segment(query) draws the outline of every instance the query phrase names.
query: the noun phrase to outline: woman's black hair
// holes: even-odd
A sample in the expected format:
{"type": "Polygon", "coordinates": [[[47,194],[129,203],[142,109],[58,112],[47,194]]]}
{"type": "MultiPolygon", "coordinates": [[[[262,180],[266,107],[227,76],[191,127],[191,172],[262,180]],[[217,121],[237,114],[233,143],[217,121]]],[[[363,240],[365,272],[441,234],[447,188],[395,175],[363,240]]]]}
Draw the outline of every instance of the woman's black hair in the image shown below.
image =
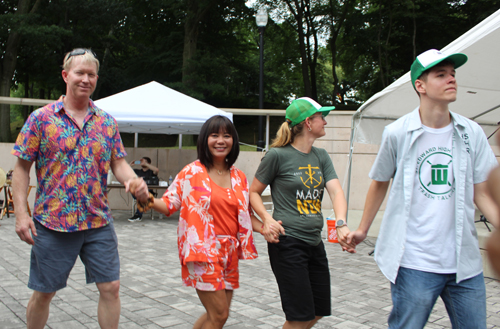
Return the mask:
{"type": "Polygon", "coordinates": [[[199,161],[209,170],[213,165],[213,158],[208,146],[208,137],[213,133],[218,133],[221,131],[230,134],[233,140],[233,144],[230,152],[226,158],[226,168],[228,169],[235,163],[240,151],[238,134],[232,122],[227,117],[219,115],[215,115],[208,119],[203,125],[200,131],[197,142],[197,152],[199,161]]]}

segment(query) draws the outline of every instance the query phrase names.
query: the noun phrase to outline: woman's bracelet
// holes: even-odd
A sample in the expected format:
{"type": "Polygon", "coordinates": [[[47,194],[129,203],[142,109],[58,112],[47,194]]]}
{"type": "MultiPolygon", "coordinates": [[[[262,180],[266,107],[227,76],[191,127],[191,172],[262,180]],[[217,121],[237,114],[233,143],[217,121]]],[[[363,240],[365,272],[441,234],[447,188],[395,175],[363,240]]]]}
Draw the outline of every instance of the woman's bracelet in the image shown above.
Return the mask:
{"type": "Polygon", "coordinates": [[[154,204],[154,197],[152,193],[149,193],[149,195],[148,199],[146,203],[143,203],[138,200],[137,201],[137,209],[141,212],[143,213],[146,212],[152,208],[154,204]]]}

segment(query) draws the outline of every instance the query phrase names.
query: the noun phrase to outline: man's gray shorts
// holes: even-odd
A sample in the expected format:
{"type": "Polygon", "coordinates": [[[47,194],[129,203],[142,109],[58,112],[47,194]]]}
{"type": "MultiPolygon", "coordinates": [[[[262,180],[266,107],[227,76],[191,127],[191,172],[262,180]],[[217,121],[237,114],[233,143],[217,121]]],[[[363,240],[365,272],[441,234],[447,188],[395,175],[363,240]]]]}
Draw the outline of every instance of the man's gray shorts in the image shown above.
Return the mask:
{"type": "Polygon", "coordinates": [[[105,227],[69,233],[50,230],[34,219],[37,235],[33,237],[36,244],[32,247],[30,273],[28,287],[36,291],[47,293],[54,292],[65,287],[71,270],[79,256],[85,266],[87,283],[99,283],[119,280],[120,263],[119,259],[117,238],[112,221],[105,227]]]}

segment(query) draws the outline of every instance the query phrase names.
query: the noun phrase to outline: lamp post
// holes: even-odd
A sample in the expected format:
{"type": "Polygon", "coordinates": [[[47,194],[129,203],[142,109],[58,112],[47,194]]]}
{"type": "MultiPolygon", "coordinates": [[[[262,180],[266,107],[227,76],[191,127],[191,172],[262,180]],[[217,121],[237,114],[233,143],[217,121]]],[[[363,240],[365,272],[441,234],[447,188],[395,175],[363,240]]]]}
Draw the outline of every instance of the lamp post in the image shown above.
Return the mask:
{"type": "MultiPolygon", "coordinates": [[[[263,37],[266,25],[268,21],[268,17],[267,10],[262,6],[258,11],[256,15],[256,23],[258,27],[259,33],[260,64],[259,85],[259,109],[263,109],[264,90],[263,81],[264,52],[263,51],[264,45],[264,41],[263,37]]],[[[258,133],[257,150],[260,151],[264,150],[263,132],[264,116],[258,116],[258,133]]]]}

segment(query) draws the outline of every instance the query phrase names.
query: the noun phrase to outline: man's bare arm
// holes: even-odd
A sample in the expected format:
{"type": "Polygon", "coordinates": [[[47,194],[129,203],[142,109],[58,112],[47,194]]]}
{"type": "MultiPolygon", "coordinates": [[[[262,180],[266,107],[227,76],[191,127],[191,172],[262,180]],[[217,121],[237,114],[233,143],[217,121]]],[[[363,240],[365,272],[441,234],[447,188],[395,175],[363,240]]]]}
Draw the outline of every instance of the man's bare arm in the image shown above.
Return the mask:
{"type": "Polygon", "coordinates": [[[474,184],[474,201],[477,207],[481,212],[488,220],[494,227],[499,228],[500,221],[499,216],[499,209],[497,204],[493,201],[492,193],[498,193],[493,191],[500,188],[498,186],[490,186],[496,184],[489,183],[490,187],[494,187],[491,194],[488,185],[488,181],[485,182],[474,184]]]}
{"type": "Polygon", "coordinates": [[[347,244],[355,243],[356,245],[363,241],[366,237],[370,227],[386,195],[389,185],[390,181],[379,181],[373,180],[369,188],[366,199],[363,213],[361,221],[359,226],[357,230],[350,233],[347,238],[347,244]]]}
{"type": "Polygon", "coordinates": [[[12,183],[14,205],[16,220],[15,230],[21,240],[31,245],[34,245],[34,241],[31,235],[31,233],[36,236],[36,231],[33,220],[31,218],[28,214],[27,207],[27,192],[29,185],[29,175],[31,167],[33,163],[29,161],[18,158],[14,168],[12,183]]]}

